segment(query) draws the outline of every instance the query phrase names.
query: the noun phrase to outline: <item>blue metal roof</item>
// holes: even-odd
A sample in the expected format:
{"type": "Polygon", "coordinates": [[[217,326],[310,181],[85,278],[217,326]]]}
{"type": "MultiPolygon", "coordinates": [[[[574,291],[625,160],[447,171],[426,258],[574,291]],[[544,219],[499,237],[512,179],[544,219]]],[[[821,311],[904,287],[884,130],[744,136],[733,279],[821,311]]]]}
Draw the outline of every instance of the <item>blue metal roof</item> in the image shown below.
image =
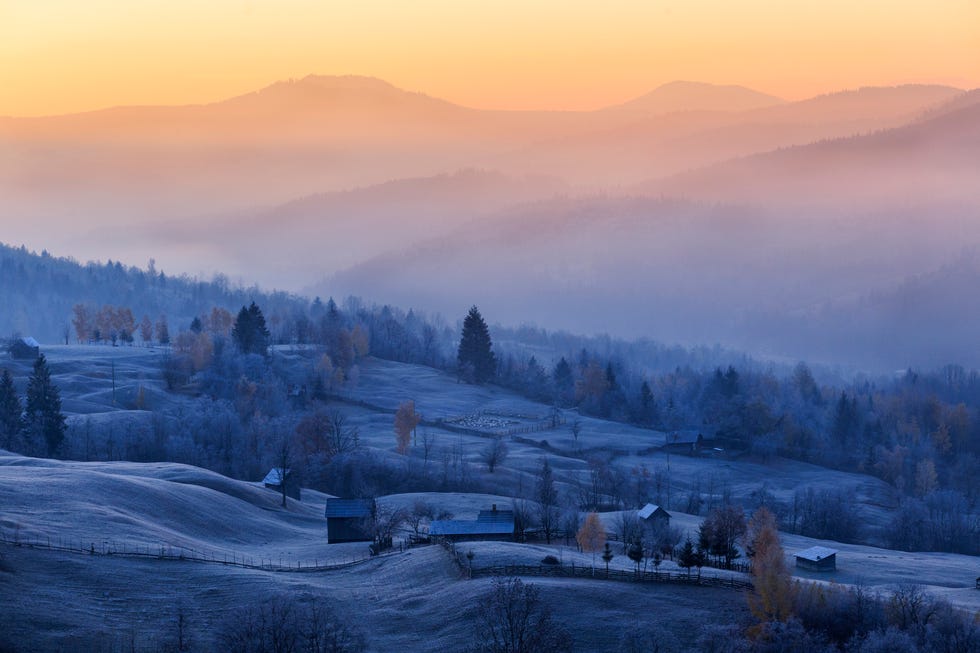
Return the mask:
{"type": "Polygon", "coordinates": [[[468,535],[508,535],[514,532],[514,523],[512,518],[510,521],[501,520],[495,521],[436,520],[432,521],[429,528],[429,534],[433,536],[468,535]]]}
{"type": "Polygon", "coordinates": [[[352,517],[356,518],[369,517],[373,511],[374,499],[327,499],[325,511],[326,518],[347,517],[352,517]]]}
{"type": "Polygon", "coordinates": [[[493,522],[500,521],[509,522],[513,525],[514,519],[514,512],[511,510],[481,510],[478,514],[477,521],[482,522],[493,522]]]}

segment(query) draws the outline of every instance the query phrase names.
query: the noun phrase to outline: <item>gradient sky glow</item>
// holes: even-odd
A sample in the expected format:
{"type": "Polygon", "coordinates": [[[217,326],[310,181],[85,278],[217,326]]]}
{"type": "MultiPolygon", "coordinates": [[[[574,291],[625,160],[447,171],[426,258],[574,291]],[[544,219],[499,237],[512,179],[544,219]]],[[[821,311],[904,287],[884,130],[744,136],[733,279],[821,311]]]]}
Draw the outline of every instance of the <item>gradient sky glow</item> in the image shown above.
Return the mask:
{"type": "Polygon", "coordinates": [[[627,100],[666,82],[679,79],[744,85],[792,99],[859,86],[919,82],[948,84],[965,88],[980,87],[980,3],[975,0],[738,0],[685,0],[523,1],[415,0],[411,2],[282,0],[45,0],[38,2],[0,0],[0,115],[34,115],[71,112],[124,104],[177,104],[213,101],[258,88],[277,80],[314,74],[360,74],[380,77],[399,86],[474,107],[513,109],[588,109],[627,100]]]}

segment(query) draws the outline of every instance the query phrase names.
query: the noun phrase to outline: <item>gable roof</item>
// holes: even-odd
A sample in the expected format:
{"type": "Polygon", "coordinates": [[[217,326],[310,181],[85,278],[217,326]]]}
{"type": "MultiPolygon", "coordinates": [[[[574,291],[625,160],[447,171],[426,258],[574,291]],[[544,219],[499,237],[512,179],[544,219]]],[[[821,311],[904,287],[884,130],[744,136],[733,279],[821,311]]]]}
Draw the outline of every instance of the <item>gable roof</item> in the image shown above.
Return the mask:
{"type": "Polygon", "coordinates": [[[429,527],[429,534],[433,536],[462,535],[511,535],[514,530],[514,522],[512,518],[508,521],[503,520],[483,521],[449,520],[433,520],[429,527]]]}
{"type": "Polygon", "coordinates": [[[638,517],[645,520],[657,513],[661,513],[669,518],[670,516],[668,512],[658,505],[648,503],[636,513],[638,517]]]}
{"type": "Polygon", "coordinates": [[[478,514],[477,521],[482,522],[496,522],[500,521],[505,522],[514,523],[514,510],[481,510],[478,514]]]}
{"type": "Polygon", "coordinates": [[[821,546],[814,546],[807,549],[794,553],[795,557],[814,562],[817,562],[830,556],[836,555],[839,551],[821,546]]]}
{"type": "Polygon", "coordinates": [[[325,517],[330,518],[361,518],[370,517],[374,508],[374,499],[327,499],[325,511],[325,517]]]}
{"type": "Polygon", "coordinates": [[[284,475],[282,473],[282,468],[274,467],[268,473],[263,480],[263,483],[269,485],[281,485],[281,479],[285,476],[288,479],[292,472],[291,468],[287,468],[284,475]]]}
{"type": "Polygon", "coordinates": [[[698,431],[680,431],[666,435],[666,444],[698,444],[699,439],[703,440],[702,434],[698,431]]]}
{"type": "Polygon", "coordinates": [[[29,347],[36,348],[41,347],[37,340],[32,337],[28,336],[29,337],[23,337],[19,339],[21,343],[29,347]]]}

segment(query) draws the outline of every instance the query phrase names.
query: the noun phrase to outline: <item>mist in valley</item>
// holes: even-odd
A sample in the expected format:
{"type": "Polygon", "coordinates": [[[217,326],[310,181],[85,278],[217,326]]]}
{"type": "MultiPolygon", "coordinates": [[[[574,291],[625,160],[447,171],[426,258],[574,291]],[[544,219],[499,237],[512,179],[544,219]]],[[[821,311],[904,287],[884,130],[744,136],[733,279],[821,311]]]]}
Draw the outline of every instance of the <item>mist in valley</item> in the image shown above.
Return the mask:
{"type": "Polygon", "coordinates": [[[68,115],[0,120],[0,650],[260,650],[263,637],[307,643],[305,650],[664,650],[769,651],[784,641],[812,651],[974,651],[979,639],[972,571],[980,548],[980,293],[980,93],[937,83],[866,87],[792,100],[743,86],[680,81],[660,85],[632,100],[587,111],[508,111],[471,108],[368,77],[310,75],[209,104],[121,107],[68,115]],[[516,604],[535,617],[527,647],[501,645],[498,624],[516,604]],[[831,576],[792,559],[831,546],[840,563],[831,576]]]}
{"type": "Polygon", "coordinates": [[[6,162],[0,170],[4,214],[12,216],[4,240],[85,260],[119,259],[141,267],[151,258],[164,270],[325,297],[354,295],[446,315],[477,302],[502,324],[524,324],[628,338],[645,337],[688,345],[717,343],[775,359],[805,359],[875,371],[978,361],[968,335],[978,312],[970,292],[958,292],[975,273],[980,137],[980,96],[940,85],[866,88],[791,102],[740,87],[671,83],[629,103],[589,112],[501,112],[469,109],[364,77],[308,77],[207,106],[122,108],[72,116],[2,120],[0,127],[6,162]],[[930,308],[902,299],[927,284],[932,288],[930,308]],[[948,319],[930,320],[937,305],[948,319]]]}

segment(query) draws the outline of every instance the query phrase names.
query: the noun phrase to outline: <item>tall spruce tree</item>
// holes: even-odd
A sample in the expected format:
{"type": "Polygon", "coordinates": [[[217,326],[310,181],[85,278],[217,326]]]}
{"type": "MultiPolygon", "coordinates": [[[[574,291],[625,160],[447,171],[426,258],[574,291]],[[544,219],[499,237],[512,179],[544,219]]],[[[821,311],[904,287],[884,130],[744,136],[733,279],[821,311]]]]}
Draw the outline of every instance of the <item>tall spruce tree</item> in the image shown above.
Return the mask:
{"type": "Polygon", "coordinates": [[[488,327],[477,307],[473,306],[464,320],[462,334],[459,346],[457,359],[459,376],[468,382],[481,384],[493,378],[496,372],[497,361],[493,351],[488,327]]]}
{"type": "Polygon", "coordinates": [[[39,436],[44,438],[48,455],[53,457],[57,453],[65,438],[66,420],[61,411],[61,402],[59,389],[53,384],[45,356],[41,353],[35,362],[32,374],[28,383],[26,399],[25,424],[25,432],[31,440],[30,446],[35,447],[39,436]]]}
{"type": "Polygon", "coordinates": [[[248,308],[243,306],[239,312],[232,330],[232,336],[240,351],[247,354],[251,353],[265,355],[269,344],[270,334],[266,326],[265,317],[253,300],[248,308]]]}
{"type": "Polygon", "coordinates": [[[17,437],[20,433],[22,428],[22,405],[16,393],[13,379],[8,370],[4,370],[0,380],[0,447],[11,451],[16,443],[17,437]]]}

